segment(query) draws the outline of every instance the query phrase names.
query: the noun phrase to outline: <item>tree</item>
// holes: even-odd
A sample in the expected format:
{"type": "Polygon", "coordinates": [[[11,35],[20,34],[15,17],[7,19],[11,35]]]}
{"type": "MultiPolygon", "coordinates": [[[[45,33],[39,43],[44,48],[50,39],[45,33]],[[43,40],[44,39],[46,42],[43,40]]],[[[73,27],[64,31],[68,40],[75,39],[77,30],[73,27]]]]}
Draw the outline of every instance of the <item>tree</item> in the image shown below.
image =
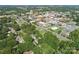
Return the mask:
{"type": "Polygon", "coordinates": [[[59,45],[58,51],[61,53],[73,53],[74,45],[72,41],[61,41],[60,40],[59,45]]]}
{"type": "Polygon", "coordinates": [[[59,41],[57,37],[50,32],[46,32],[44,36],[44,41],[49,44],[52,48],[57,49],[58,49],[59,41]]]}
{"type": "Polygon", "coordinates": [[[56,52],[54,48],[47,43],[42,43],[41,46],[41,50],[43,54],[51,54],[56,52]]]}
{"type": "Polygon", "coordinates": [[[35,26],[29,23],[30,24],[22,24],[21,29],[25,32],[31,34],[29,33],[34,33],[35,28],[37,28],[35,26]]]}
{"type": "Polygon", "coordinates": [[[79,49],[79,29],[76,30],[70,33],[69,37],[73,42],[74,40],[74,47],[77,49],[79,49]]]}

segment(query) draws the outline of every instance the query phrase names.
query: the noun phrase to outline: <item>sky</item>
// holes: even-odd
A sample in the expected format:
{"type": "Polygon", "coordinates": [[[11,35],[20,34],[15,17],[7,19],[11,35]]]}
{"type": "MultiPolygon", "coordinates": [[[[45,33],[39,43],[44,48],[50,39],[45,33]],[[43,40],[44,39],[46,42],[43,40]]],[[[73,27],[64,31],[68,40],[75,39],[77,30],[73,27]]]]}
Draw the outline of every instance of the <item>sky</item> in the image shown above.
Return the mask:
{"type": "Polygon", "coordinates": [[[0,5],[79,5],[79,0],[1,0],[0,3],[0,5]]]}

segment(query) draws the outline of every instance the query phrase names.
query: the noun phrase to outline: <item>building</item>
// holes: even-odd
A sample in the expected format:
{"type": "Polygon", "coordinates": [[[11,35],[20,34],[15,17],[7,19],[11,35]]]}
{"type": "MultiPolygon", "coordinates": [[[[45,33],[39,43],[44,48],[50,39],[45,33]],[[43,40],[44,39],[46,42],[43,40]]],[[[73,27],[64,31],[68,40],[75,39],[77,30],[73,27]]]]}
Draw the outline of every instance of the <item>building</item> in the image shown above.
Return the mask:
{"type": "Polygon", "coordinates": [[[43,15],[39,15],[35,17],[37,18],[36,21],[43,21],[44,20],[44,16],[43,15]]]}
{"type": "Polygon", "coordinates": [[[16,41],[20,43],[24,43],[24,41],[22,37],[18,36],[16,37],[16,41]]]}

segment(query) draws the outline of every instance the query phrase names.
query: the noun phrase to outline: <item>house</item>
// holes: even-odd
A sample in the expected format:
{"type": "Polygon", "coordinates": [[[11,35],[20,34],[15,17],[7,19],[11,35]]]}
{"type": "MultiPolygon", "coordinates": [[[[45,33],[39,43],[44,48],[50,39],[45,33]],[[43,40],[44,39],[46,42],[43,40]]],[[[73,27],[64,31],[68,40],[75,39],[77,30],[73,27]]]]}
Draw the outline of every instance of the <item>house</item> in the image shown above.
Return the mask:
{"type": "Polygon", "coordinates": [[[24,43],[24,41],[22,37],[18,36],[16,37],[16,41],[20,43],[24,43]]]}
{"type": "Polygon", "coordinates": [[[11,32],[15,34],[17,34],[15,30],[11,27],[8,27],[10,31],[11,32]]]}
{"type": "Polygon", "coordinates": [[[41,27],[46,27],[46,23],[44,22],[40,22],[42,21],[38,22],[37,21],[37,25],[41,27]]]}
{"type": "Polygon", "coordinates": [[[38,44],[38,40],[35,35],[32,34],[31,36],[33,40],[33,44],[36,46],[38,44]]]}
{"type": "Polygon", "coordinates": [[[33,54],[33,51],[27,51],[22,54],[33,54]]]}
{"type": "Polygon", "coordinates": [[[37,18],[36,21],[43,21],[44,20],[44,16],[43,15],[39,15],[35,17],[37,18]]]}

